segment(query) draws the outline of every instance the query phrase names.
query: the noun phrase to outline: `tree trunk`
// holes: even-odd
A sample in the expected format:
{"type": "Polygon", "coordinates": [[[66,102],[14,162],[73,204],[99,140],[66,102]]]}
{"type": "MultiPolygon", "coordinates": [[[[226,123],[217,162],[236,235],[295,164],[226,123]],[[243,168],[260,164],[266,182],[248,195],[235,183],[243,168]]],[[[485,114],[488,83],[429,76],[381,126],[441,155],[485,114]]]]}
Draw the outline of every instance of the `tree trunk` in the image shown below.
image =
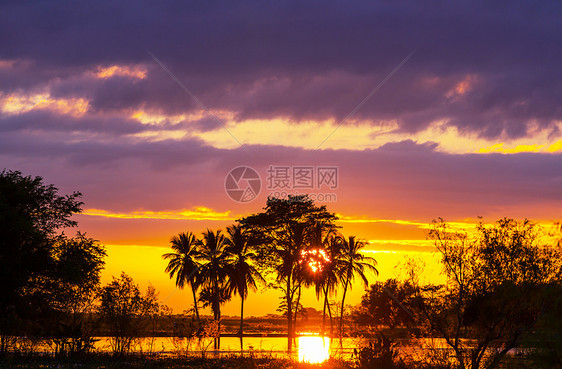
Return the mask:
{"type": "Polygon", "coordinates": [[[301,293],[301,285],[299,284],[298,294],[297,296],[296,307],[294,316],[293,321],[293,325],[294,329],[296,329],[297,323],[297,318],[300,301],[301,293]]]}
{"type": "Polygon", "coordinates": [[[221,331],[221,317],[220,308],[219,306],[218,317],[218,325],[217,342],[217,349],[220,350],[221,331]]]}
{"type": "Polygon", "coordinates": [[[218,282],[215,277],[214,286],[215,302],[214,300],[215,310],[214,314],[215,316],[215,320],[217,321],[218,329],[217,336],[215,340],[215,350],[220,350],[220,292],[218,286],[218,282]]]}
{"type": "Polygon", "coordinates": [[[242,338],[243,334],[243,319],[244,303],[244,299],[242,296],[241,301],[241,310],[240,325],[239,334],[242,338]]]}
{"type": "Polygon", "coordinates": [[[287,331],[288,339],[288,351],[292,351],[292,335],[293,337],[292,331],[293,327],[292,326],[292,309],[291,286],[291,282],[290,273],[287,277],[286,295],[287,311],[288,327],[287,331]]]}
{"type": "Polygon", "coordinates": [[[191,284],[192,291],[193,297],[194,309],[198,323],[200,323],[200,318],[198,310],[198,305],[197,301],[196,290],[193,284],[191,284]]]}
{"type": "Polygon", "coordinates": [[[323,307],[323,313],[322,324],[321,335],[324,336],[325,328],[326,307],[327,305],[327,295],[326,290],[327,289],[323,288],[324,295],[325,295],[323,307]]]}
{"type": "Polygon", "coordinates": [[[349,280],[349,274],[346,279],[346,281],[344,285],[344,290],[342,300],[340,316],[339,329],[340,345],[343,335],[343,330],[344,310],[344,306],[349,280]]]}
{"type": "Polygon", "coordinates": [[[333,317],[331,312],[331,308],[329,303],[329,299],[327,298],[326,297],[327,304],[327,308],[330,321],[330,337],[334,336],[333,335],[333,317]]]}
{"type": "Polygon", "coordinates": [[[240,327],[239,331],[240,343],[240,348],[241,356],[243,356],[244,349],[243,348],[243,319],[244,303],[244,299],[245,298],[241,297],[241,308],[240,327]]]}

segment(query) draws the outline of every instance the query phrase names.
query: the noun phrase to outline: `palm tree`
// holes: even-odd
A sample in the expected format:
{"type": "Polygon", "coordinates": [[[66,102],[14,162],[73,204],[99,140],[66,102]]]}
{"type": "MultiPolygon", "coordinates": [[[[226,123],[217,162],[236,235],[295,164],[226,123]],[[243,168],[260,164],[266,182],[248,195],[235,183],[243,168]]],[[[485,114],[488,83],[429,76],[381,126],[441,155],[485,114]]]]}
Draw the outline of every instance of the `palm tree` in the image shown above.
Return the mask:
{"type": "Polygon", "coordinates": [[[368,280],[365,274],[366,271],[371,271],[376,275],[378,275],[378,271],[375,266],[376,266],[377,262],[374,258],[363,255],[360,250],[368,243],[356,240],[355,236],[351,236],[347,239],[341,235],[342,254],[341,256],[342,268],[342,277],[344,281],[344,288],[341,306],[339,332],[341,340],[343,333],[344,303],[348,286],[351,290],[350,282],[354,280],[356,274],[360,276],[366,288],[368,285],[368,280]]]}
{"type": "Polygon", "coordinates": [[[228,240],[220,230],[215,232],[208,229],[203,234],[200,251],[202,260],[204,260],[200,273],[201,280],[201,284],[210,291],[213,300],[211,306],[214,315],[214,319],[218,322],[219,336],[215,341],[215,349],[220,349],[220,321],[221,317],[220,306],[225,299],[223,295],[228,276],[228,260],[230,255],[227,250],[228,240]]]}
{"type": "Polygon", "coordinates": [[[191,232],[186,233],[181,233],[172,237],[171,242],[172,253],[165,253],[162,258],[170,260],[164,272],[169,274],[170,278],[176,277],[175,283],[178,288],[183,289],[186,285],[190,285],[193,296],[194,311],[198,322],[200,321],[197,299],[197,293],[199,272],[201,265],[197,259],[201,256],[198,249],[200,242],[191,232]]]}
{"type": "Polygon", "coordinates": [[[292,350],[293,340],[295,336],[294,316],[296,313],[294,308],[299,306],[294,302],[294,295],[301,285],[301,280],[299,279],[298,264],[301,257],[301,253],[304,248],[305,242],[306,228],[307,224],[303,222],[292,222],[287,225],[285,230],[286,234],[279,240],[273,239],[273,253],[275,260],[278,260],[274,268],[277,275],[276,281],[280,284],[285,284],[283,290],[287,313],[287,321],[288,351],[292,350]]]}
{"type": "Polygon", "coordinates": [[[338,285],[344,283],[343,272],[345,268],[344,257],[343,259],[344,246],[340,237],[332,233],[326,241],[326,250],[329,261],[327,264],[322,276],[323,280],[324,294],[325,298],[324,305],[328,312],[330,320],[330,335],[333,336],[333,319],[331,307],[328,299],[330,294],[335,294],[338,285]]]}
{"type": "Polygon", "coordinates": [[[229,243],[227,249],[232,258],[229,264],[229,269],[228,290],[239,295],[241,299],[241,311],[239,335],[242,339],[243,335],[243,323],[244,301],[248,295],[249,289],[257,291],[257,282],[267,283],[257,269],[253,266],[252,261],[256,260],[256,254],[251,251],[248,239],[245,234],[240,225],[234,225],[227,228],[229,243]]]}
{"type": "Polygon", "coordinates": [[[339,282],[337,270],[337,254],[340,249],[337,244],[335,234],[335,225],[322,221],[316,221],[310,229],[308,233],[308,239],[309,249],[307,253],[309,266],[315,267],[308,279],[305,276],[305,285],[309,285],[314,282],[317,299],[323,294],[324,298],[322,326],[322,335],[325,329],[326,310],[330,316],[331,330],[332,332],[332,316],[329,304],[329,295],[334,293],[339,282]]]}

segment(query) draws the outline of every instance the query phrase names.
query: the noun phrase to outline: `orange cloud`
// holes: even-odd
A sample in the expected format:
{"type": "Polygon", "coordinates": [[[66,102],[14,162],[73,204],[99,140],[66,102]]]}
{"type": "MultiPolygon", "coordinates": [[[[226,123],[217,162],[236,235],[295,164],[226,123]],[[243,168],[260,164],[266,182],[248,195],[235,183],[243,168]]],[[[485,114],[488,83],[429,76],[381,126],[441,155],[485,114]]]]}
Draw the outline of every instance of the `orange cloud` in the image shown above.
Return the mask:
{"type": "Polygon", "coordinates": [[[30,95],[13,93],[8,95],[0,96],[0,110],[8,115],[17,114],[21,114],[33,110],[48,110],[56,112],[60,114],[66,114],[78,117],[82,116],[88,111],[89,103],[86,99],[80,98],[72,98],[68,99],[62,98],[52,98],[49,93],[45,93],[31,94],[30,95]]]}
{"type": "Polygon", "coordinates": [[[446,97],[451,98],[463,95],[470,91],[479,80],[477,76],[473,75],[467,75],[464,79],[457,83],[446,95],[446,97]]]}
{"type": "Polygon", "coordinates": [[[109,218],[132,219],[149,219],[172,220],[231,220],[233,221],[238,218],[230,215],[231,211],[217,212],[209,208],[203,207],[196,207],[192,209],[184,209],[177,211],[138,211],[123,213],[117,213],[99,209],[87,209],[82,212],[83,215],[109,218]]]}
{"type": "Polygon", "coordinates": [[[114,65],[107,67],[99,67],[95,74],[97,78],[102,79],[109,78],[115,76],[121,76],[142,79],[146,78],[147,72],[146,68],[142,66],[133,66],[114,65]]]}

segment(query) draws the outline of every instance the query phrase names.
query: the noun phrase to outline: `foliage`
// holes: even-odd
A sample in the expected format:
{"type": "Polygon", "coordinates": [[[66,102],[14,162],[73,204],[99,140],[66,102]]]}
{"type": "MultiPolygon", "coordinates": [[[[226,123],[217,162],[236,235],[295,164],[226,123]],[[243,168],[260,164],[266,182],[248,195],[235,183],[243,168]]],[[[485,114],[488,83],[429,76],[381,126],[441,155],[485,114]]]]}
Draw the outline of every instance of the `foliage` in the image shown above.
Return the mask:
{"type": "Polygon", "coordinates": [[[98,244],[96,240],[87,237],[79,231],[74,238],[59,237],[54,248],[54,256],[55,264],[54,273],[48,285],[50,306],[59,313],[58,326],[54,334],[57,354],[71,354],[85,352],[91,349],[93,345],[92,331],[94,327],[91,315],[94,311],[96,300],[99,292],[100,278],[106,254],[105,248],[98,244]]]}
{"type": "MultiPolygon", "coordinates": [[[[171,278],[175,277],[177,286],[181,288],[188,284],[192,287],[195,311],[199,326],[201,322],[197,307],[199,301],[203,307],[211,307],[219,332],[221,315],[220,308],[225,302],[230,301],[234,294],[238,294],[241,298],[241,313],[239,334],[242,335],[243,329],[243,315],[244,301],[247,297],[249,290],[256,290],[258,283],[265,283],[265,281],[255,266],[256,257],[254,246],[250,244],[245,230],[239,225],[234,225],[227,228],[227,235],[223,234],[221,230],[215,231],[207,230],[200,241],[191,232],[178,234],[171,239],[173,252],[162,256],[169,261],[166,270],[171,278]]],[[[216,348],[220,347],[220,340],[216,339],[216,348]]]]}
{"type": "Polygon", "coordinates": [[[52,337],[58,344],[57,352],[69,352],[85,350],[90,342],[83,324],[99,283],[99,276],[104,264],[105,249],[95,241],[78,232],[74,239],[58,233],[62,229],[76,226],[77,222],[71,219],[72,215],[81,211],[80,192],[69,195],[59,195],[56,186],[44,184],[41,177],[23,176],[21,172],[4,170],[0,174],[0,281],[0,339],[0,352],[5,353],[9,348],[9,335],[43,336],[52,337]]]}
{"type": "Polygon", "coordinates": [[[239,335],[243,336],[244,301],[248,296],[249,290],[257,291],[258,283],[265,284],[267,283],[256,267],[257,255],[252,246],[249,238],[245,230],[239,224],[227,227],[228,239],[229,243],[227,247],[227,251],[231,256],[228,265],[229,273],[229,277],[226,284],[226,288],[230,294],[234,293],[239,295],[241,299],[241,307],[239,335]]]}
{"type": "Polygon", "coordinates": [[[101,301],[98,312],[106,325],[112,340],[112,349],[114,354],[119,355],[123,355],[129,353],[137,339],[143,336],[150,326],[146,321],[159,312],[159,306],[156,293],[151,285],[143,295],[138,286],[134,282],[132,278],[123,272],[119,278],[113,278],[112,282],[103,287],[101,293],[101,301]]]}
{"type": "Polygon", "coordinates": [[[360,369],[383,369],[406,368],[406,367],[399,357],[398,353],[395,349],[395,344],[386,336],[382,332],[378,332],[375,339],[369,341],[362,347],[358,351],[356,360],[360,369]]]}
{"type": "Polygon", "coordinates": [[[76,192],[71,195],[61,196],[57,195],[58,189],[51,185],[44,185],[41,177],[23,176],[19,171],[1,171],[0,176],[0,249],[0,281],[0,294],[3,298],[0,304],[1,316],[11,315],[20,301],[22,288],[40,278],[53,266],[52,254],[53,240],[58,229],[75,226],[76,222],[69,219],[73,214],[79,212],[82,204],[78,199],[82,194],[76,192]]]}
{"type": "Polygon", "coordinates": [[[361,302],[355,310],[353,314],[354,321],[358,324],[363,325],[378,326],[383,325],[392,328],[410,325],[414,322],[409,312],[414,309],[413,300],[415,296],[415,288],[408,282],[404,282],[393,279],[389,279],[384,282],[377,282],[371,286],[362,297],[361,302]]]}
{"type": "Polygon", "coordinates": [[[357,274],[360,277],[365,287],[368,287],[368,282],[365,272],[370,271],[377,275],[378,275],[378,271],[375,267],[377,263],[375,259],[371,257],[365,256],[360,252],[363,247],[366,246],[366,243],[358,240],[353,236],[351,236],[347,239],[341,237],[341,245],[341,249],[335,254],[340,257],[337,263],[341,265],[341,271],[344,288],[343,296],[341,303],[339,332],[340,338],[343,336],[343,329],[345,302],[346,293],[348,289],[351,289],[353,280],[357,274]]]}
{"type": "Polygon", "coordinates": [[[541,244],[540,235],[535,224],[527,220],[519,222],[512,219],[501,219],[493,227],[479,223],[475,237],[471,237],[465,232],[452,232],[444,221],[435,222],[429,235],[440,253],[447,282],[445,286],[419,286],[414,278],[410,281],[416,289],[416,305],[419,315],[427,324],[427,330],[444,338],[452,350],[460,368],[496,368],[509,350],[520,345],[522,336],[531,330],[546,310],[548,303],[547,293],[549,285],[560,281],[561,269],[561,256],[559,250],[541,244]]]}
{"type": "Polygon", "coordinates": [[[163,258],[169,260],[165,272],[169,274],[170,278],[175,278],[175,283],[178,288],[182,289],[188,284],[191,288],[193,297],[194,311],[198,321],[200,321],[197,299],[197,292],[200,282],[200,274],[201,262],[199,261],[201,254],[199,247],[201,242],[190,232],[186,233],[181,233],[172,237],[171,242],[172,253],[163,254],[163,258]]]}
{"type": "Polygon", "coordinates": [[[301,252],[308,247],[317,245],[311,244],[312,236],[312,231],[318,222],[322,222],[324,230],[335,229],[334,221],[338,218],[333,214],[328,212],[325,206],[316,206],[313,201],[306,196],[300,195],[298,196],[290,196],[286,199],[268,198],[264,212],[251,215],[240,220],[241,225],[246,228],[252,244],[259,246],[258,250],[260,262],[263,274],[273,273],[276,277],[275,286],[283,290],[287,307],[287,319],[289,342],[289,347],[293,341],[289,338],[294,336],[294,300],[303,282],[298,273],[298,262],[301,257],[301,252]]]}
{"type": "Polygon", "coordinates": [[[562,330],[562,284],[552,284],[548,289],[545,300],[548,302],[544,316],[538,322],[532,333],[526,336],[523,342],[523,348],[531,353],[531,358],[533,367],[540,368],[557,368],[562,367],[562,337],[560,333],[562,330]]]}

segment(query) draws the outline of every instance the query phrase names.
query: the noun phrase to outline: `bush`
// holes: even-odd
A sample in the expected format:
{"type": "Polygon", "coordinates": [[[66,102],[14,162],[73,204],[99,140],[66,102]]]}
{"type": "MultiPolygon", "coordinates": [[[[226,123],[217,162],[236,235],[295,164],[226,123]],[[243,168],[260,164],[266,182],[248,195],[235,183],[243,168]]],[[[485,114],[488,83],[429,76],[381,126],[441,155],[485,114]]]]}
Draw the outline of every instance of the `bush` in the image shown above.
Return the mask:
{"type": "Polygon", "coordinates": [[[357,364],[362,369],[378,369],[405,368],[404,364],[399,357],[398,353],[395,349],[395,344],[381,332],[378,332],[375,340],[369,341],[366,346],[360,348],[357,354],[357,364]]]}

